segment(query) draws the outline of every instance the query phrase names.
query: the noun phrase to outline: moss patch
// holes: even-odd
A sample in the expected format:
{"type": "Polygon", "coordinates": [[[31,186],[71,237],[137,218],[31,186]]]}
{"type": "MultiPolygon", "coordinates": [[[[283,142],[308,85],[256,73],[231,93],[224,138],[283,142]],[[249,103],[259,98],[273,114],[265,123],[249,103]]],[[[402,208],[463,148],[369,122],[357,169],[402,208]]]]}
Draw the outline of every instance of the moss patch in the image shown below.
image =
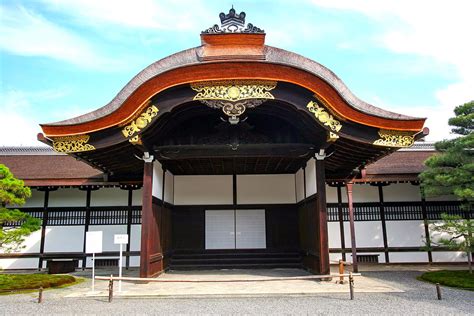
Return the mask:
{"type": "Polygon", "coordinates": [[[82,282],[84,280],[70,275],[60,275],[38,274],[0,274],[0,294],[5,294],[22,292],[30,290],[36,290],[43,286],[43,289],[52,288],[57,288],[75,284],[82,282]]]}
{"type": "Polygon", "coordinates": [[[434,283],[438,283],[442,285],[470,290],[474,290],[474,274],[470,274],[469,271],[455,270],[443,270],[439,271],[435,271],[427,272],[421,275],[418,279],[434,283]]]}

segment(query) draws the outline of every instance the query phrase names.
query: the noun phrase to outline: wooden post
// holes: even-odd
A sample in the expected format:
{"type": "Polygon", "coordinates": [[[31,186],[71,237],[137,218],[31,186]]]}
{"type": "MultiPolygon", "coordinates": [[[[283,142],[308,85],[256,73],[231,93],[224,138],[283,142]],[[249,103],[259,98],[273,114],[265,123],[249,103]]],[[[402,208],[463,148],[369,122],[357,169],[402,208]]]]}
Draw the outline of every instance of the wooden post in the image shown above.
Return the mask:
{"type": "Polygon", "coordinates": [[[126,246],[126,254],[127,252],[126,259],[126,268],[128,271],[130,263],[130,258],[131,230],[132,215],[133,207],[132,208],[133,202],[133,188],[128,188],[128,205],[127,224],[127,228],[128,242],[126,246]]]}
{"type": "Polygon", "coordinates": [[[379,183],[378,188],[380,207],[380,212],[382,228],[382,232],[384,248],[385,258],[385,262],[388,263],[390,262],[389,257],[388,246],[388,242],[386,226],[385,210],[384,206],[383,185],[379,183]]]}
{"type": "Polygon", "coordinates": [[[339,260],[339,273],[340,275],[339,284],[343,284],[344,282],[344,275],[343,277],[344,271],[344,262],[343,260],[339,260]]]}
{"type": "Polygon", "coordinates": [[[437,298],[438,300],[442,300],[441,291],[440,284],[438,283],[436,283],[437,298]]]}
{"type": "Polygon", "coordinates": [[[108,288],[108,301],[109,303],[112,302],[113,296],[113,275],[110,275],[109,283],[108,288]]]}
{"type": "Polygon", "coordinates": [[[43,265],[43,257],[45,245],[46,228],[48,220],[48,211],[49,195],[49,191],[50,193],[49,187],[46,187],[45,191],[44,192],[44,201],[43,214],[41,231],[40,250],[40,256],[38,264],[38,270],[41,270],[43,265]]]}
{"type": "Polygon", "coordinates": [[[317,198],[317,202],[316,209],[318,221],[317,225],[318,229],[319,261],[319,274],[330,274],[329,248],[328,243],[327,211],[326,198],[326,187],[325,168],[324,159],[326,156],[323,151],[322,153],[316,154],[316,178],[317,198]]]}
{"type": "Polygon", "coordinates": [[[354,298],[354,278],[352,274],[352,272],[350,272],[349,279],[350,298],[352,301],[354,298]]]}
{"type": "Polygon", "coordinates": [[[346,262],[345,243],[344,220],[343,215],[341,185],[339,183],[337,186],[338,207],[339,226],[340,230],[341,250],[342,256],[342,260],[346,262]]]}
{"type": "Polygon", "coordinates": [[[432,253],[430,249],[431,245],[430,235],[429,228],[429,224],[427,215],[426,202],[425,195],[423,187],[420,186],[421,202],[422,218],[423,218],[426,243],[428,247],[428,259],[429,263],[432,263],[433,261],[432,257],[432,253]]]}
{"type": "Polygon", "coordinates": [[[43,299],[43,288],[42,285],[39,289],[38,298],[38,303],[42,303],[43,299]]]}
{"type": "Polygon", "coordinates": [[[151,225],[157,225],[153,213],[152,185],[153,183],[153,156],[148,156],[144,161],[143,191],[142,202],[141,246],[140,259],[140,277],[147,277],[151,276],[150,263],[150,257],[152,253],[152,243],[155,238],[159,238],[159,236],[153,236],[156,232],[151,225]]]}
{"type": "Polygon", "coordinates": [[[87,261],[86,248],[86,240],[87,232],[89,231],[90,219],[90,215],[91,195],[91,188],[87,186],[86,197],[86,208],[85,225],[83,239],[83,253],[82,270],[85,270],[87,261]]]}
{"type": "Polygon", "coordinates": [[[349,215],[350,223],[351,245],[352,254],[353,268],[353,272],[358,272],[358,266],[357,259],[356,246],[355,227],[354,222],[353,201],[352,191],[353,187],[353,183],[351,182],[347,182],[346,185],[347,192],[348,198],[348,203],[349,215]]]}

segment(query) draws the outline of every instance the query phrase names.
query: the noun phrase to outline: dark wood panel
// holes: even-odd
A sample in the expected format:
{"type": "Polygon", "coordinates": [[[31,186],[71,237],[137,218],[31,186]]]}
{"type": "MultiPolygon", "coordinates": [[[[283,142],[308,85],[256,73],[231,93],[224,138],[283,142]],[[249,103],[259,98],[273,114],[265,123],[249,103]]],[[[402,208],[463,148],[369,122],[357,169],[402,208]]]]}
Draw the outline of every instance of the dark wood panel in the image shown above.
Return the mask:
{"type": "Polygon", "coordinates": [[[298,214],[296,205],[289,205],[287,206],[270,206],[266,208],[266,241],[268,249],[277,250],[294,250],[299,249],[298,224],[298,214]]]}
{"type": "Polygon", "coordinates": [[[202,207],[186,207],[174,206],[171,216],[172,228],[172,244],[174,250],[188,250],[193,249],[204,250],[205,244],[204,234],[205,232],[205,209],[202,207]]]}

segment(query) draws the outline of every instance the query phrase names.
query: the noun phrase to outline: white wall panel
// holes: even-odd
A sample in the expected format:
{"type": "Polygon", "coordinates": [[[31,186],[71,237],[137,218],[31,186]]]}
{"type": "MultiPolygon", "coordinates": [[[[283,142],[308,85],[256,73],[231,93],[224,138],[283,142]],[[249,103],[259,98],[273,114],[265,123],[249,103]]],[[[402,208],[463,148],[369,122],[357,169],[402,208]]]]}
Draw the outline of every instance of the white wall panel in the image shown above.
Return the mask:
{"type": "Polygon", "coordinates": [[[420,188],[421,187],[413,185],[410,183],[397,183],[382,187],[383,188],[384,201],[388,202],[407,201],[421,201],[420,188]]]}
{"type": "Polygon", "coordinates": [[[26,203],[22,206],[20,207],[43,207],[44,205],[44,200],[45,192],[39,191],[35,189],[31,189],[32,196],[30,198],[26,199],[26,203]]]}
{"type": "Polygon", "coordinates": [[[47,226],[46,230],[44,252],[82,252],[83,250],[84,226],[47,226]]]}
{"type": "Polygon", "coordinates": [[[128,206],[128,190],[123,190],[118,187],[112,187],[110,188],[101,188],[95,191],[91,191],[91,207],[98,206],[128,206]]]}
{"type": "Polygon", "coordinates": [[[428,256],[427,252],[390,252],[389,255],[390,261],[391,263],[412,262],[428,262],[428,256]]]}
{"type": "Polygon", "coordinates": [[[86,191],[80,190],[77,188],[60,188],[55,191],[51,191],[49,194],[49,207],[55,207],[76,206],[82,207],[86,206],[86,191]]]}
{"type": "Polygon", "coordinates": [[[425,237],[424,230],[424,225],[422,221],[386,221],[387,233],[387,238],[389,247],[401,247],[420,246],[424,246],[423,239],[425,237]]]}
{"type": "MultiPolygon", "coordinates": [[[[327,203],[336,203],[338,202],[337,191],[337,187],[332,187],[328,185],[326,185],[326,199],[327,203]]],[[[341,189],[341,197],[344,192],[344,189],[341,189]]]]}
{"type": "Polygon", "coordinates": [[[34,269],[38,267],[39,258],[17,258],[15,259],[0,259],[0,269],[5,269],[3,270],[12,269],[34,269]]]}
{"type": "Polygon", "coordinates": [[[235,223],[236,235],[236,245],[235,243],[237,249],[266,249],[266,236],[265,213],[265,209],[257,210],[252,210],[242,209],[240,210],[236,210],[236,219],[235,223]]]}
{"type": "Polygon", "coordinates": [[[331,253],[329,254],[330,264],[335,264],[339,262],[339,260],[342,260],[342,254],[340,253],[331,253]]]}
{"type": "Polygon", "coordinates": [[[131,225],[131,237],[130,250],[133,251],[140,251],[141,249],[141,225],[131,225]]]}
{"type": "MultiPolygon", "coordinates": [[[[22,253],[37,253],[40,251],[41,233],[41,229],[34,232],[25,238],[25,241],[21,244],[25,247],[23,248],[22,248],[17,252],[22,253]]],[[[4,251],[0,249],[0,253],[4,253],[4,251]]]]}
{"type": "Polygon", "coordinates": [[[235,215],[234,210],[205,210],[205,249],[235,249],[235,215]]]}
{"type": "MultiPolygon", "coordinates": [[[[379,202],[379,198],[378,189],[376,186],[371,186],[367,184],[354,184],[353,187],[353,202],[379,202]]],[[[347,197],[347,192],[345,189],[345,194],[347,197]]]]}
{"type": "Polygon", "coordinates": [[[340,235],[339,222],[328,222],[328,238],[329,248],[341,248],[341,240],[340,235]]]}
{"type": "Polygon", "coordinates": [[[135,206],[141,206],[142,204],[142,199],[143,189],[137,189],[139,190],[134,190],[132,194],[132,205],[135,206]]]}
{"type": "MultiPolygon", "coordinates": [[[[375,221],[371,221],[369,222],[355,222],[356,242],[357,247],[383,247],[383,238],[382,231],[381,222],[375,221]]],[[[345,236],[345,241],[346,247],[351,247],[349,222],[344,222],[345,236]]]]}
{"type": "Polygon", "coordinates": [[[434,262],[467,262],[467,256],[465,256],[463,252],[458,252],[454,251],[452,252],[432,252],[433,263],[434,262]]]}
{"type": "Polygon", "coordinates": [[[279,174],[275,175],[237,175],[237,204],[264,204],[295,203],[295,177],[291,174],[279,174]]]}
{"type": "Polygon", "coordinates": [[[173,204],[174,202],[174,175],[168,171],[165,174],[165,196],[164,200],[169,203],[173,204]]]}
{"type": "Polygon", "coordinates": [[[153,164],[153,180],[152,191],[152,195],[160,199],[162,199],[163,179],[163,172],[162,167],[159,161],[154,161],[153,164]]]}
{"type": "Polygon", "coordinates": [[[303,169],[299,169],[295,175],[295,182],[296,198],[297,203],[305,198],[304,193],[304,178],[303,169]]]}
{"type": "Polygon", "coordinates": [[[174,176],[174,205],[189,205],[218,204],[233,204],[233,200],[232,175],[225,175],[221,176],[174,176]]]}
{"type": "Polygon", "coordinates": [[[140,256],[131,256],[129,261],[130,267],[139,267],[140,265],[140,256]]]}
{"type": "Polygon", "coordinates": [[[315,160],[316,159],[312,158],[308,160],[305,170],[306,178],[306,197],[308,197],[316,193],[316,169],[315,160]]]}
{"type": "Polygon", "coordinates": [[[103,233],[103,243],[102,247],[104,252],[107,251],[118,251],[119,249],[119,245],[114,244],[114,235],[117,234],[126,234],[127,230],[125,225],[93,225],[89,226],[89,231],[102,231],[103,233]]]}

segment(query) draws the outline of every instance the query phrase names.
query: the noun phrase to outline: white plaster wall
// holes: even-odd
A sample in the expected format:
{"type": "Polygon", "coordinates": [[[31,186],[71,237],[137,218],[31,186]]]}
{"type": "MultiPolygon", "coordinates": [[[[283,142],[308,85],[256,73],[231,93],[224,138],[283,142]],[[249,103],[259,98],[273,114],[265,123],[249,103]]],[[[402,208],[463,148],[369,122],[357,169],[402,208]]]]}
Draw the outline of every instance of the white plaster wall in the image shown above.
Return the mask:
{"type": "Polygon", "coordinates": [[[174,175],[168,171],[165,174],[165,196],[164,201],[165,201],[172,204],[174,203],[174,175]]]}
{"type": "Polygon", "coordinates": [[[3,269],[5,270],[10,269],[34,269],[38,267],[39,259],[37,258],[19,258],[15,259],[0,259],[0,270],[3,269]]]}
{"type": "Polygon", "coordinates": [[[140,265],[140,257],[138,256],[131,256],[129,261],[130,267],[139,267],[140,265]]]}
{"type": "Polygon", "coordinates": [[[140,251],[141,239],[141,225],[131,225],[131,237],[130,250],[133,251],[140,251]]]}
{"type": "Polygon", "coordinates": [[[390,252],[389,254],[389,258],[391,263],[412,262],[428,262],[428,256],[427,252],[390,252]]]}
{"type": "Polygon", "coordinates": [[[237,204],[262,204],[269,203],[273,204],[286,203],[295,203],[295,177],[291,174],[279,174],[275,175],[237,175],[237,204]]]}
{"type": "Polygon", "coordinates": [[[163,172],[162,167],[159,161],[154,161],[153,164],[153,178],[152,191],[152,195],[160,199],[162,199],[163,179],[163,172]]]}
{"type": "Polygon", "coordinates": [[[342,260],[342,254],[340,253],[331,253],[329,254],[330,264],[335,264],[339,262],[339,260],[342,260]]]}
{"type": "Polygon", "coordinates": [[[22,206],[20,207],[43,207],[44,205],[44,200],[45,192],[39,191],[35,189],[31,189],[32,196],[30,198],[26,199],[26,203],[22,206]]]}
{"type": "Polygon", "coordinates": [[[75,206],[82,207],[86,206],[86,191],[80,190],[77,188],[60,188],[55,191],[51,191],[49,194],[49,207],[58,207],[75,206]]]}
{"type": "Polygon", "coordinates": [[[306,197],[308,197],[316,193],[317,189],[316,188],[316,169],[315,160],[314,158],[310,158],[307,163],[305,170],[306,182],[306,197]]]}
{"type": "Polygon", "coordinates": [[[91,207],[98,206],[128,206],[128,190],[123,190],[118,187],[112,187],[110,188],[101,188],[95,191],[91,191],[91,207]]]}
{"type": "MultiPolygon", "coordinates": [[[[379,202],[379,198],[378,189],[376,186],[372,186],[367,184],[354,184],[353,187],[353,201],[354,203],[359,202],[379,202]]],[[[343,195],[347,195],[347,191],[345,190],[344,189],[343,195]]]]}
{"type": "MultiPolygon", "coordinates": [[[[337,187],[332,187],[328,185],[326,185],[326,199],[327,203],[336,203],[338,202],[337,193],[337,187]]],[[[344,192],[343,189],[341,189],[341,196],[344,192]]]]}
{"type": "Polygon", "coordinates": [[[328,222],[328,240],[329,248],[341,248],[341,240],[340,235],[339,222],[328,222]]]}
{"type": "MultiPolygon", "coordinates": [[[[89,225],[89,231],[103,231],[103,243],[102,247],[104,252],[107,251],[119,251],[119,245],[114,243],[114,234],[126,234],[127,232],[126,225],[89,225]]],[[[81,240],[81,246],[82,244],[82,238],[81,240]]],[[[81,250],[82,252],[82,247],[81,250]]]]}
{"type": "Polygon", "coordinates": [[[305,198],[304,193],[304,180],[303,169],[300,169],[296,172],[295,177],[295,182],[296,198],[297,203],[305,198]]]}
{"type": "Polygon", "coordinates": [[[174,176],[174,205],[192,205],[215,204],[233,204],[233,198],[232,175],[224,175],[220,176],[174,176]]]}
{"type": "Polygon", "coordinates": [[[407,201],[421,201],[420,188],[421,187],[413,185],[410,183],[397,183],[382,187],[383,188],[384,201],[388,202],[407,201]]]}
{"type": "Polygon", "coordinates": [[[142,199],[143,189],[137,189],[139,190],[134,190],[132,194],[132,205],[135,206],[141,206],[142,204],[142,199]]]}
{"type": "MultiPolygon", "coordinates": [[[[383,238],[382,231],[381,222],[377,221],[368,221],[366,222],[355,222],[356,243],[357,247],[383,247],[383,238]]],[[[345,236],[345,241],[346,247],[350,247],[351,243],[350,236],[350,231],[349,222],[344,222],[345,236]]]]}
{"type": "Polygon", "coordinates": [[[454,251],[452,252],[432,252],[433,263],[434,262],[467,262],[467,256],[465,256],[463,252],[458,252],[454,251]]]}
{"type": "Polygon", "coordinates": [[[388,247],[399,247],[424,246],[423,239],[425,237],[424,230],[424,225],[422,221],[386,221],[387,233],[388,247]]]}
{"type": "Polygon", "coordinates": [[[46,233],[45,238],[44,252],[82,252],[83,250],[84,226],[47,226],[45,233],[46,233]]]}

